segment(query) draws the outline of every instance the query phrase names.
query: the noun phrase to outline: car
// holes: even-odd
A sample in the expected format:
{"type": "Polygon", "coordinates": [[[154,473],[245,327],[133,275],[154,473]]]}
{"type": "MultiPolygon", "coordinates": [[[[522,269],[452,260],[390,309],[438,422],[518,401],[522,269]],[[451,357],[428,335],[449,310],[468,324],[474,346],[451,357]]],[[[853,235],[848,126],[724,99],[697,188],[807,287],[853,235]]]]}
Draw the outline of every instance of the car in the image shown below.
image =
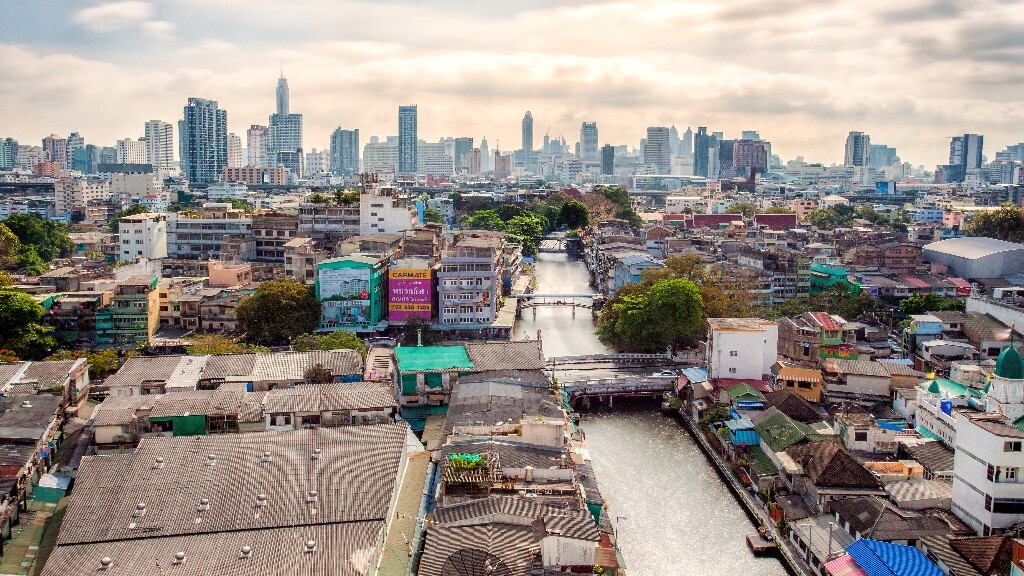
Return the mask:
{"type": "Polygon", "coordinates": [[[678,375],[675,371],[669,370],[662,370],[653,373],[652,376],[655,377],[675,377],[678,375]]]}

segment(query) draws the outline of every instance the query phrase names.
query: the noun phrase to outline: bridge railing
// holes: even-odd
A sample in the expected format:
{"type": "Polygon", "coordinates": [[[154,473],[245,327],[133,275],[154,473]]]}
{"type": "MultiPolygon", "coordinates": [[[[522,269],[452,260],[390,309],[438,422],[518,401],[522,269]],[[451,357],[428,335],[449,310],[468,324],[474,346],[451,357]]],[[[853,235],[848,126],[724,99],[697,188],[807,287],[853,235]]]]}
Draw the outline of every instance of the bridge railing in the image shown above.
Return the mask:
{"type": "Polygon", "coordinates": [[[621,354],[597,354],[572,356],[550,357],[546,359],[546,363],[551,364],[564,364],[579,363],[602,362],[618,362],[629,363],[653,361],[668,361],[673,360],[666,354],[652,354],[630,353],[625,353],[621,354]]]}

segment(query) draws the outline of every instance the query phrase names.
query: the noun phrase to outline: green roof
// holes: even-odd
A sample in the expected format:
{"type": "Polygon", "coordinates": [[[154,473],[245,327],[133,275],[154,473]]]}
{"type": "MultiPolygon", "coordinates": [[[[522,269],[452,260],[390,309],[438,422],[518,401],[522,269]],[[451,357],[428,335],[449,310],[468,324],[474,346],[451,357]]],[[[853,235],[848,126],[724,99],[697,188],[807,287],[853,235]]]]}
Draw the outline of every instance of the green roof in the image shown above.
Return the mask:
{"type": "Polygon", "coordinates": [[[442,371],[440,370],[467,369],[472,370],[474,366],[465,347],[461,345],[457,346],[403,346],[395,349],[395,353],[399,370],[405,372],[442,371]]]}
{"type": "Polygon", "coordinates": [[[758,391],[745,383],[739,383],[726,389],[726,391],[732,400],[737,400],[746,397],[752,397],[762,401],[764,400],[764,396],[758,391]]]}
{"type": "Polygon", "coordinates": [[[1019,430],[1024,431],[1024,416],[1022,416],[1015,420],[1014,419],[1013,425],[1019,429],[1019,430]]]}
{"type": "Polygon", "coordinates": [[[794,421],[783,413],[779,412],[770,416],[754,426],[763,442],[774,452],[780,452],[790,446],[807,438],[809,433],[814,433],[810,428],[794,421]]]}
{"type": "Polygon", "coordinates": [[[972,396],[978,398],[982,397],[983,393],[978,390],[948,379],[935,378],[937,379],[922,381],[919,385],[930,393],[945,396],[951,398],[955,397],[972,396]]]}
{"type": "Polygon", "coordinates": [[[1024,360],[1014,346],[1011,345],[1000,353],[997,360],[995,374],[1000,377],[1013,380],[1020,380],[1024,379],[1024,360]]]}
{"type": "Polygon", "coordinates": [[[760,447],[756,446],[747,447],[747,451],[751,458],[750,470],[752,474],[760,476],[767,475],[773,475],[778,473],[778,469],[772,461],[764,452],[760,447]]]}

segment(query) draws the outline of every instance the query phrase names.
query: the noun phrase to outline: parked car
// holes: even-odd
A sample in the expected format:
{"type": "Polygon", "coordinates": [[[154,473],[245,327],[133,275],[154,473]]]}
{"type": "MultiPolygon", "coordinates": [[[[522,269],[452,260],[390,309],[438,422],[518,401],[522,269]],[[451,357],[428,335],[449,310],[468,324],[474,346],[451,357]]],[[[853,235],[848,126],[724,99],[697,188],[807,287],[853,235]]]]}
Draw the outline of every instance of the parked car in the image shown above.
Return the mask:
{"type": "Polygon", "coordinates": [[[676,377],[679,375],[675,371],[669,370],[662,370],[653,373],[651,377],[663,377],[668,378],[672,377],[676,377]]]}

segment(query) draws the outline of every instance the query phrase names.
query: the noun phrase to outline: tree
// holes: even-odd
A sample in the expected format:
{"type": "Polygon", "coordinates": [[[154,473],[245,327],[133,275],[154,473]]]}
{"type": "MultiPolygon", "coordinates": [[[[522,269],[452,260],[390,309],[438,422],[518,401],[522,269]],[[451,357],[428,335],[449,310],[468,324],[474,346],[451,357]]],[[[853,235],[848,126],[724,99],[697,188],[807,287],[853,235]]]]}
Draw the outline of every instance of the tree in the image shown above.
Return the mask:
{"type": "Polygon", "coordinates": [[[85,358],[88,362],[90,379],[100,380],[105,378],[110,374],[116,371],[119,366],[119,357],[117,351],[113,349],[106,349],[93,352],[86,350],[69,350],[66,349],[57,351],[45,358],[47,360],[72,360],[80,358],[85,358]]]}
{"type": "Polygon", "coordinates": [[[505,231],[505,223],[496,211],[488,209],[486,210],[479,210],[469,215],[463,217],[462,223],[462,227],[468,229],[473,229],[499,231],[505,231]]]}
{"type": "Polygon", "coordinates": [[[0,269],[9,270],[17,267],[19,260],[19,251],[21,247],[20,239],[8,228],[4,224],[0,224],[0,269]]]}
{"type": "Polygon", "coordinates": [[[817,294],[790,299],[767,310],[763,310],[762,314],[771,318],[794,317],[807,312],[825,312],[838,315],[848,320],[855,320],[867,312],[877,307],[877,302],[869,296],[847,283],[839,283],[817,294]]]}
{"type": "Polygon", "coordinates": [[[1004,203],[996,211],[976,214],[964,227],[965,234],[969,236],[979,236],[1020,243],[1024,241],[1024,209],[1011,203],[1004,203]]]}
{"type": "Polygon", "coordinates": [[[282,279],[264,282],[258,287],[255,294],[241,301],[237,309],[237,315],[240,325],[252,341],[267,345],[286,344],[293,338],[302,334],[311,333],[318,327],[321,305],[305,285],[293,280],[282,279]]]}
{"type": "Polygon", "coordinates": [[[16,353],[18,357],[28,360],[36,360],[43,359],[54,351],[58,346],[52,327],[36,323],[25,326],[14,338],[5,341],[4,347],[9,349],[16,353]]]}
{"type": "Polygon", "coordinates": [[[540,220],[536,215],[527,213],[521,216],[517,216],[508,221],[505,225],[505,230],[508,235],[520,240],[523,246],[523,254],[529,256],[533,256],[537,254],[538,250],[539,241],[543,233],[543,227],[540,220]]]}
{"type": "Polygon", "coordinates": [[[670,347],[691,345],[696,341],[702,327],[702,301],[699,289],[692,281],[681,278],[670,278],[655,282],[644,290],[630,290],[620,298],[616,296],[605,308],[611,307],[612,314],[603,313],[598,324],[597,334],[601,340],[623,350],[658,352],[670,347]]]}
{"type": "Polygon", "coordinates": [[[39,322],[44,313],[43,306],[27,294],[10,290],[0,290],[0,341],[6,342],[22,334],[26,327],[39,322]]]}
{"type": "Polygon", "coordinates": [[[917,295],[904,299],[900,304],[900,310],[903,315],[922,314],[937,311],[965,311],[966,300],[947,298],[943,297],[937,294],[928,293],[928,294],[917,295]]]}
{"type": "Polygon", "coordinates": [[[68,234],[66,224],[43,219],[33,214],[18,214],[5,219],[4,224],[19,240],[22,246],[31,246],[43,263],[48,263],[56,258],[69,256],[73,250],[74,245],[68,234]]]}
{"type": "Polygon", "coordinates": [[[426,208],[424,211],[424,222],[429,223],[434,223],[443,224],[445,220],[444,214],[438,210],[433,208],[426,208]]]}
{"type": "Polygon", "coordinates": [[[443,335],[438,331],[433,329],[429,321],[422,319],[414,319],[406,322],[402,329],[400,340],[403,345],[412,346],[421,345],[433,345],[439,343],[442,339],[443,335]]]}
{"type": "Polygon", "coordinates": [[[331,371],[322,364],[321,363],[317,363],[307,369],[304,374],[304,381],[308,384],[327,384],[334,381],[334,377],[331,371]]]}
{"type": "Polygon", "coordinates": [[[790,209],[786,207],[769,207],[762,213],[769,214],[793,214],[794,212],[790,209]]]}
{"type": "Polygon", "coordinates": [[[141,204],[135,204],[127,208],[119,211],[109,222],[107,226],[107,231],[113,233],[119,233],[119,222],[125,217],[149,212],[149,208],[141,204]]]}
{"type": "Polygon", "coordinates": [[[757,212],[756,206],[749,202],[740,202],[742,203],[737,203],[730,206],[725,210],[725,213],[730,214],[741,214],[746,218],[752,218],[757,212]]]}
{"type": "Polygon", "coordinates": [[[186,346],[187,353],[191,355],[236,354],[258,352],[267,352],[270,350],[263,346],[259,346],[245,343],[237,342],[226,336],[214,333],[197,336],[192,339],[192,343],[186,346]]]}
{"type": "Polygon", "coordinates": [[[30,245],[20,245],[17,256],[17,268],[30,275],[36,276],[42,274],[48,270],[48,267],[39,255],[35,248],[30,245]]]}
{"type": "Polygon", "coordinates": [[[338,330],[324,334],[303,334],[292,339],[292,350],[298,351],[348,349],[355,350],[363,357],[366,353],[366,347],[363,341],[353,333],[343,330],[338,330]]]}
{"type": "Polygon", "coordinates": [[[500,218],[505,222],[507,222],[516,217],[523,216],[528,214],[527,210],[522,207],[515,204],[507,203],[501,204],[495,210],[500,218]]]}
{"type": "Polygon", "coordinates": [[[754,298],[751,293],[753,285],[748,278],[737,273],[737,268],[708,264],[695,254],[667,258],[663,267],[649,269],[644,272],[645,284],[668,278],[682,278],[690,280],[698,286],[701,294],[705,318],[728,317],[747,317],[752,313],[754,298]]]}
{"type": "Polygon", "coordinates": [[[583,203],[572,199],[570,199],[563,203],[559,212],[558,223],[570,229],[576,229],[586,227],[589,223],[589,212],[587,208],[583,203]]]}

